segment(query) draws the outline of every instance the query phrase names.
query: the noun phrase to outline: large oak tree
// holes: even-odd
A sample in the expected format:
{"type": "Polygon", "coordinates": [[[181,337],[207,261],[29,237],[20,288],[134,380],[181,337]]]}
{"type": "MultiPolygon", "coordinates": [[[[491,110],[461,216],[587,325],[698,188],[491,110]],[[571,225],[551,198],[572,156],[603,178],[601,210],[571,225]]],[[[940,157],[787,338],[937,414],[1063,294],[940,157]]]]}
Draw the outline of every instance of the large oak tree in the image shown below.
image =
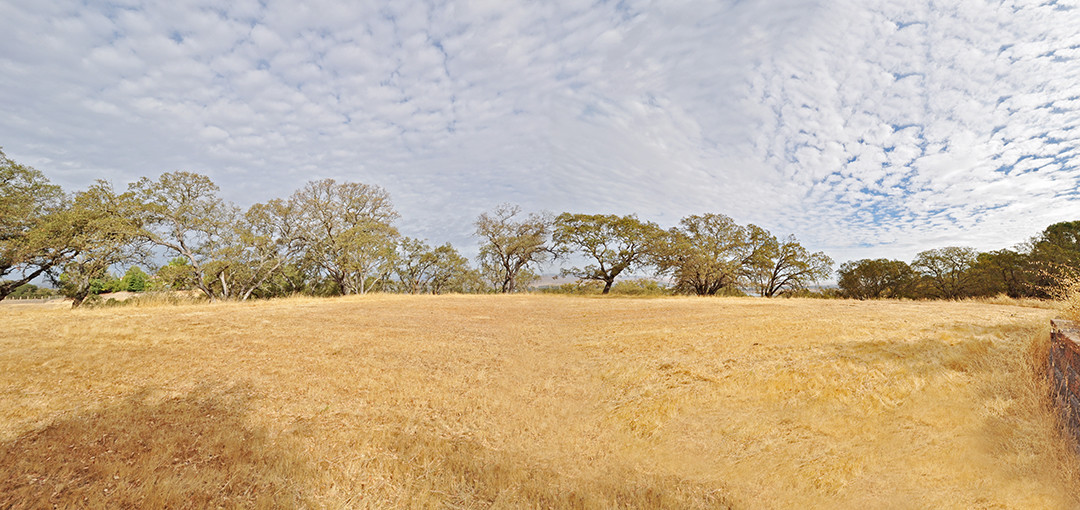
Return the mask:
{"type": "Polygon", "coordinates": [[[970,295],[974,281],[975,275],[971,270],[976,261],[977,251],[971,248],[963,247],[945,247],[920,252],[912,264],[912,268],[921,274],[923,278],[933,290],[934,296],[946,299],[957,299],[970,295]]]}
{"type": "Polygon", "coordinates": [[[299,210],[301,235],[305,246],[305,257],[324,272],[336,283],[343,294],[365,294],[371,283],[378,283],[392,273],[396,246],[399,234],[392,224],[398,216],[392,205],[389,194],[382,187],[354,182],[337,183],[333,178],[310,182],[291,197],[292,206],[299,210]]]}
{"type": "Polygon", "coordinates": [[[833,260],[822,252],[810,252],[800,244],[793,234],[780,241],[764,231],[763,241],[751,259],[747,273],[748,279],[760,296],[773,297],[782,291],[799,290],[831,276],[833,260]]]}
{"type": "Polygon", "coordinates": [[[660,271],[671,275],[678,291],[699,295],[714,295],[725,289],[732,290],[737,288],[747,268],[767,241],[763,234],[767,234],[762,229],[742,227],[726,215],[709,213],[701,215],[693,215],[682,219],[679,225],[668,232],[667,240],[654,256],[656,265],[660,271]]]}
{"type": "Polygon", "coordinates": [[[144,227],[144,238],[151,243],[187,260],[194,285],[212,301],[229,297],[229,286],[217,283],[224,275],[221,269],[224,262],[221,258],[235,240],[233,227],[239,215],[239,210],[217,197],[218,187],[209,177],[191,172],[178,171],[163,174],[156,180],[144,178],[130,185],[129,189],[141,203],[140,222],[144,227]]]}
{"type": "Polygon", "coordinates": [[[551,232],[551,221],[542,214],[533,213],[525,216],[518,205],[503,204],[490,213],[482,213],[475,222],[475,235],[481,239],[479,258],[482,270],[490,279],[495,288],[501,293],[511,293],[524,288],[535,274],[528,269],[548,259],[554,253],[548,245],[551,232]]]}
{"type": "Polygon", "coordinates": [[[0,150],[0,301],[17,288],[59,267],[77,255],[79,251],[71,244],[75,232],[71,230],[67,200],[61,188],[51,183],[40,171],[12,160],[0,150]]]}
{"type": "Polygon", "coordinates": [[[838,271],[838,286],[845,297],[857,299],[900,298],[911,297],[917,278],[915,271],[905,261],[884,259],[862,259],[854,261],[848,261],[841,265],[838,271]]]}
{"type": "Polygon", "coordinates": [[[658,249],[665,233],[656,223],[639,221],[635,216],[597,215],[563,213],[554,219],[553,242],[558,251],[581,254],[593,263],[581,268],[576,267],[563,270],[563,275],[571,275],[580,279],[603,282],[602,294],[608,294],[616,278],[625,271],[647,265],[658,249]]]}
{"type": "Polygon", "coordinates": [[[80,252],[63,265],[63,273],[53,279],[65,295],[73,300],[72,307],[78,307],[90,293],[94,283],[108,277],[108,272],[111,267],[140,259],[147,254],[143,251],[139,206],[132,193],[117,194],[108,182],[98,181],[87,190],[77,193],[70,207],[68,217],[75,232],[72,242],[80,252]]]}

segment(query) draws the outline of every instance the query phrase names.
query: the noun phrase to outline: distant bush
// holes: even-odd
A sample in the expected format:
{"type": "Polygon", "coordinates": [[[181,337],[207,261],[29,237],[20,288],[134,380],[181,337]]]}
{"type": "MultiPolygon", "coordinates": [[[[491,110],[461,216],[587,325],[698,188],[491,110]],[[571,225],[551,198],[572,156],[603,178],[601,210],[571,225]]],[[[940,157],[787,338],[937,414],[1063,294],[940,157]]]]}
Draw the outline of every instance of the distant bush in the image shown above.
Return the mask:
{"type": "Polygon", "coordinates": [[[822,288],[817,290],[805,289],[798,289],[784,292],[780,294],[781,297],[790,298],[806,298],[829,299],[840,299],[844,297],[840,289],[836,288],[822,288]]]}
{"type": "Polygon", "coordinates": [[[655,280],[647,279],[632,279],[615,282],[611,290],[611,294],[637,296],[656,296],[671,295],[672,291],[655,280]]]}
{"type": "Polygon", "coordinates": [[[49,298],[58,296],[56,289],[42,288],[32,284],[25,284],[18,287],[7,297],[18,299],[28,299],[49,298]]]}
{"type": "Polygon", "coordinates": [[[736,287],[731,286],[727,286],[722,288],[713,295],[720,297],[745,297],[749,295],[742,290],[736,287]]]}

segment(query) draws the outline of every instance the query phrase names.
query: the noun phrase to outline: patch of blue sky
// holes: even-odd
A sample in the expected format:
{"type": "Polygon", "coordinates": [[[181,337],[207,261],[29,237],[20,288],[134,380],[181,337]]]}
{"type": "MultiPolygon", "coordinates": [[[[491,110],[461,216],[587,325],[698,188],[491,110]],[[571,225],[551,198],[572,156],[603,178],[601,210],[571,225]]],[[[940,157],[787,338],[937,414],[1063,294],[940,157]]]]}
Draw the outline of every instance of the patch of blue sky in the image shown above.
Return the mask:
{"type": "Polygon", "coordinates": [[[902,30],[909,27],[914,26],[927,26],[927,21],[916,20],[914,21],[894,21],[897,30],[902,30]]]}

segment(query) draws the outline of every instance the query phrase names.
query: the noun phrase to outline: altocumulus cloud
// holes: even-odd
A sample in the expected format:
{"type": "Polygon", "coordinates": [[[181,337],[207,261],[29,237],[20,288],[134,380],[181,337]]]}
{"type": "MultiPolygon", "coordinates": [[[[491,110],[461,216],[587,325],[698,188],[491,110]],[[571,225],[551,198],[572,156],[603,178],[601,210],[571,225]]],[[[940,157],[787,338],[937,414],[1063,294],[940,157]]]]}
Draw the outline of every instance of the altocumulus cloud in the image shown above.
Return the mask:
{"type": "Polygon", "coordinates": [[[795,233],[811,248],[825,250],[839,260],[867,256],[910,257],[919,250],[951,244],[995,250],[1023,240],[1053,221],[1080,219],[1078,148],[1080,107],[1080,6],[1074,1],[1013,2],[953,1],[557,1],[513,3],[493,0],[362,2],[329,1],[0,1],[0,144],[11,157],[44,170],[54,181],[74,190],[102,177],[118,184],[176,169],[206,173],[222,186],[225,197],[242,205],[289,194],[308,180],[328,177],[382,185],[394,196],[404,234],[470,247],[473,218],[501,202],[516,202],[531,210],[632,213],[668,226],[691,213],[721,212],[782,234],[795,233]]]}

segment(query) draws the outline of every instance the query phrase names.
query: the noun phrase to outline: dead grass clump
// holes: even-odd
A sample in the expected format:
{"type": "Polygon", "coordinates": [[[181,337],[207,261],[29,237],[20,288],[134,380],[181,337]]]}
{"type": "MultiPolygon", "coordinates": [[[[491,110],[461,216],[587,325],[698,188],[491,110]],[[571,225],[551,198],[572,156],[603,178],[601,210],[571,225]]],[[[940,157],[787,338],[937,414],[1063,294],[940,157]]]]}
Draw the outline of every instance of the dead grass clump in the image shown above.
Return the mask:
{"type": "Polygon", "coordinates": [[[393,465],[384,467],[393,479],[407,481],[394,506],[418,508],[480,508],[645,509],[669,508],[690,509],[714,509],[731,508],[732,504],[721,491],[672,476],[650,475],[627,469],[615,473],[597,472],[583,477],[568,475],[525,453],[489,448],[465,437],[447,438],[430,431],[418,430],[412,432],[392,431],[376,436],[375,446],[390,453],[393,465]]]}
{"type": "Polygon", "coordinates": [[[105,294],[87,300],[82,305],[88,308],[113,307],[151,307],[184,305],[204,303],[208,302],[204,294],[188,291],[162,291],[160,292],[126,293],[119,299],[111,295],[105,294]]]}
{"type": "MultiPolygon", "coordinates": [[[[1023,408],[1027,413],[1049,418],[1053,423],[1053,433],[1047,433],[1044,426],[1037,431],[1012,429],[1016,437],[1035,437],[1035,444],[1028,445],[1029,450],[1047,453],[1053,464],[1058,467],[1060,478],[1071,484],[1080,479],[1080,456],[1075,454],[1080,451],[1080,444],[1074,431],[1067,430],[1068,422],[1058,405],[1054,400],[1053,378],[1049,361],[1051,345],[1049,334],[1035,336],[1027,351],[1027,364],[1023,367],[1022,380],[1028,383],[1024,386],[1006,388],[1010,392],[1018,395],[1024,402],[1023,408]]],[[[1013,442],[1003,442],[1004,446],[1009,447],[1013,446],[1013,442]]]]}
{"type": "Polygon", "coordinates": [[[1057,286],[1052,290],[1055,298],[1060,302],[1061,310],[1060,317],[1072,321],[1080,321],[1080,276],[1068,276],[1060,279],[1057,286]]]}
{"type": "Polygon", "coordinates": [[[964,299],[964,302],[1013,306],[1048,309],[1057,309],[1061,308],[1062,304],[1054,300],[1043,299],[1027,297],[1015,298],[1009,296],[1006,294],[1002,293],[995,296],[989,296],[964,299]]]}
{"type": "Polygon", "coordinates": [[[131,396],[119,404],[94,411],[66,417],[0,445],[0,508],[285,508],[305,506],[305,496],[296,481],[304,479],[307,469],[296,454],[270,441],[263,429],[249,427],[244,420],[246,395],[240,390],[217,392],[201,389],[185,396],[154,402],[144,393],[131,396]]]}

